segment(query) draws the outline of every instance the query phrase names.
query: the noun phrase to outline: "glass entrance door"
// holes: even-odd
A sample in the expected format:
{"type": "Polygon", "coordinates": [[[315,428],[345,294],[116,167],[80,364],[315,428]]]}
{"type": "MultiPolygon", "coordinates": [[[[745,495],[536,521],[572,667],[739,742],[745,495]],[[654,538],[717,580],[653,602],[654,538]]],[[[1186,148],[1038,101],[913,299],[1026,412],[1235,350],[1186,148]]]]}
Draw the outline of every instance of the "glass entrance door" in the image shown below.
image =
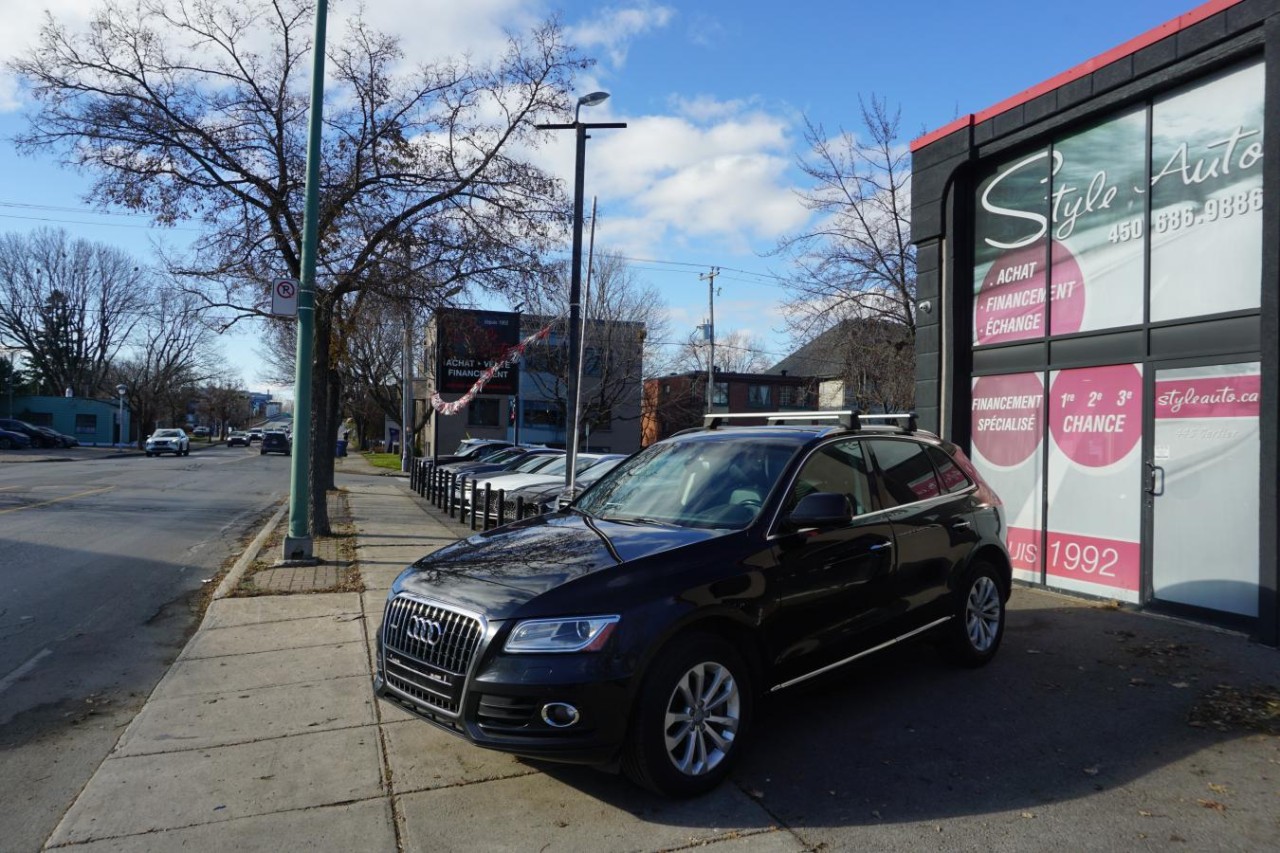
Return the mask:
{"type": "Polygon", "coordinates": [[[1154,599],[1251,617],[1258,615],[1259,557],[1259,407],[1261,376],[1258,362],[1157,369],[1154,378],[1150,455],[1146,460],[1146,497],[1151,519],[1151,591],[1154,599]]]}

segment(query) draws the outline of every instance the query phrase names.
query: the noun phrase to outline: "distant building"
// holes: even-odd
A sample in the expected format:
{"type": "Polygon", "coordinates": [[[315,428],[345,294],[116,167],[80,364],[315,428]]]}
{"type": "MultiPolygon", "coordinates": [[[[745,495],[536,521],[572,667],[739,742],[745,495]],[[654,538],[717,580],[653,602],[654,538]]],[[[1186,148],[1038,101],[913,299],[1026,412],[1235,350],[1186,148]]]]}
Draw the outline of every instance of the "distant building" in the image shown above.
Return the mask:
{"type": "MultiPolygon", "coordinates": [[[[77,439],[80,444],[109,446],[120,443],[117,424],[121,410],[120,401],[78,397],[34,396],[16,396],[12,398],[11,414],[5,415],[39,426],[44,426],[77,439]]],[[[127,402],[124,408],[125,443],[137,438],[133,433],[127,402]]]]}
{"type": "MultiPolygon", "coordinates": [[[[501,371],[459,412],[450,416],[436,413],[418,443],[425,456],[451,453],[463,438],[491,438],[557,447],[566,447],[567,341],[561,323],[548,336],[529,345],[522,360],[501,371]]],[[[586,323],[581,389],[583,416],[580,420],[579,451],[631,453],[640,447],[641,413],[641,371],[644,325],[639,323],[592,321],[586,323]]],[[[439,320],[426,330],[427,364],[422,365],[414,396],[420,412],[438,390],[446,403],[462,398],[481,374],[515,344],[549,324],[549,318],[504,312],[443,311],[444,335],[439,320]]]]}
{"type": "MultiPolygon", "coordinates": [[[[818,383],[812,376],[790,376],[785,369],[776,374],[735,373],[715,372],[711,411],[727,413],[768,412],[817,408],[815,392],[818,383]]],[[[644,397],[641,444],[646,446],[688,428],[700,426],[707,411],[706,397],[707,375],[705,371],[692,371],[645,379],[644,384],[644,397]]],[[[759,422],[743,420],[743,423],[764,423],[763,417],[759,422]]]]}

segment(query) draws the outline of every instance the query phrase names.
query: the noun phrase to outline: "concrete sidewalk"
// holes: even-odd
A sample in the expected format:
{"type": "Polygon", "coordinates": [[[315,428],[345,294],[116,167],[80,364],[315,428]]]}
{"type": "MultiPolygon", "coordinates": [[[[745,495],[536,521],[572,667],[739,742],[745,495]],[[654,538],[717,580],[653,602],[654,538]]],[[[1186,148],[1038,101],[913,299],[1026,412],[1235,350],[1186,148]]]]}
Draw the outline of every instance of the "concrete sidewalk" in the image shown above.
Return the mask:
{"type": "Polygon", "coordinates": [[[1017,591],[1001,660],[976,674],[945,668],[926,647],[890,654],[830,685],[791,695],[764,713],[759,737],[733,782],[698,800],[677,803],[650,796],[622,779],[586,768],[542,766],[474,747],[372,697],[372,644],[388,586],[407,563],[470,532],[417,497],[402,477],[389,476],[353,455],[339,461],[339,477],[356,531],[356,557],[367,591],[217,599],[185,649],[58,825],[45,849],[136,851],[206,850],[411,851],[673,850],[709,846],[722,853],[832,849],[1062,849],[1161,849],[1174,840],[1194,849],[1257,849],[1261,839],[1280,837],[1275,814],[1280,738],[1217,733],[1185,724],[1192,688],[1227,681],[1262,683],[1274,680],[1276,653],[1230,635],[1027,590],[1017,591]],[[1082,739],[1066,735],[1074,724],[1093,731],[1082,739]]]}

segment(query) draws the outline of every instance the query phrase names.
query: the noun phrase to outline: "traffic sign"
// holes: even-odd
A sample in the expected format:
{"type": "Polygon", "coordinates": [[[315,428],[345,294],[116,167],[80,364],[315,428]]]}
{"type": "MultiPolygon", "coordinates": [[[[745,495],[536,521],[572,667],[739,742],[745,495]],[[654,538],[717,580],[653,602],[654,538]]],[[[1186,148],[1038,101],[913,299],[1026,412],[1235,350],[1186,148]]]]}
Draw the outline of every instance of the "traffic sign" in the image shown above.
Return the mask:
{"type": "Polygon", "coordinates": [[[291,279],[277,279],[272,286],[272,301],[271,314],[275,316],[284,316],[291,317],[297,315],[297,302],[298,282],[291,279]]]}

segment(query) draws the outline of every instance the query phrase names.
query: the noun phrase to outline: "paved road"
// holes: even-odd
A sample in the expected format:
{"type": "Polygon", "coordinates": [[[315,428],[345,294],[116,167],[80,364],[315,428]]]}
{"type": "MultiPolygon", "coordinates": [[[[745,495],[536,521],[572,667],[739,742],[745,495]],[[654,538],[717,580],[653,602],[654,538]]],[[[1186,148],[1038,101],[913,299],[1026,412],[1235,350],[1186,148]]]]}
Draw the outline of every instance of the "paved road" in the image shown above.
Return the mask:
{"type": "Polygon", "coordinates": [[[256,449],[214,447],[185,456],[105,458],[101,451],[80,451],[74,461],[0,465],[0,803],[0,847],[16,850],[37,849],[171,662],[195,626],[195,612],[204,580],[213,576],[228,557],[238,554],[237,540],[288,492],[289,459],[277,455],[261,456],[256,449]]]}

